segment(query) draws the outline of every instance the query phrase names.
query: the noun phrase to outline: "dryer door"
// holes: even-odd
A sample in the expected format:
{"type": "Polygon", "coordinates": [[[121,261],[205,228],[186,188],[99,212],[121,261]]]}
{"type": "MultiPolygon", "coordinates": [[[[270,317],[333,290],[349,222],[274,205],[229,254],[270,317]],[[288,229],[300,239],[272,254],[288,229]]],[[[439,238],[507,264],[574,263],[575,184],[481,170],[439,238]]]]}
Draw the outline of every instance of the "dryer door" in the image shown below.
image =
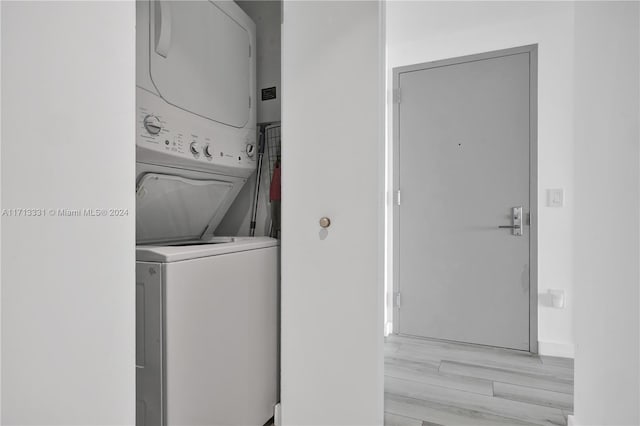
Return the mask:
{"type": "Polygon", "coordinates": [[[238,128],[244,127],[249,121],[253,74],[251,70],[251,47],[255,39],[253,25],[249,18],[232,2],[225,3],[205,1],[170,1],[152,0],[150,10],[149,29],[150,33],[149,54],[151,80],[162,98],[172,105],[209,119],[238,128]]]}

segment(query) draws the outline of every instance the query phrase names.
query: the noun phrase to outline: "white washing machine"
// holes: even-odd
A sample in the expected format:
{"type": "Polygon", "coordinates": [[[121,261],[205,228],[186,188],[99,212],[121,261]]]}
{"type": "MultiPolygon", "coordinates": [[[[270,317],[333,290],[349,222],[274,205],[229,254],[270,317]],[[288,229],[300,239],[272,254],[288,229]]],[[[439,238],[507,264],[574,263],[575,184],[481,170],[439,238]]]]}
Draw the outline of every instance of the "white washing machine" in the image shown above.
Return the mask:
{"type": "Polygon", "coordinates": [[[255,25],[233,1],[141,1],[137,3],[136,235],[137,355],[137,426],[181,425],[263,425],[271,417],[278,398],[278,245],[276,240],[265,237],[218,237],[214,232],[241,188],[256,167],[253,151],[256,137],[255,82],[255,25]]]}
{"type": "Polygon", "coordinates": [[[277,347],[278,307],[278,247],[273,239],[265,237],[236,238],[232,241],[214,244],[138,247],[136,271],[137,331],[137,425],[247,425],[262,426],[273,416],[278,396],[278,352],[277,347]]]}

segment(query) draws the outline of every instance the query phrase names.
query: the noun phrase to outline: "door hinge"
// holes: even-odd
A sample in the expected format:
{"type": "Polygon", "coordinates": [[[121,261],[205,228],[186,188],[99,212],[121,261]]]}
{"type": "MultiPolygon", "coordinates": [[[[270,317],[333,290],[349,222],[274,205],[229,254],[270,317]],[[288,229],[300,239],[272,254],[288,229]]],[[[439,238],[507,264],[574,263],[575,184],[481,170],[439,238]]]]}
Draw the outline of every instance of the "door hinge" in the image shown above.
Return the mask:
{"type": "Polygon", "coordinates": [[[402,191],[398,190],[396,192],[396,202],[397,206],[400,206],[401,204],[401,192],[402,191]]]}
{"type": "Polygon", "coordinates": [[[394,292],[394,301],[395,307],[398,307],[398,309],[401,305],[401,294],[400,292],[396,292],[395,294],[394,292]]]}
{"type": "Polygon", "coordinates": [[[249,57],[253,56],[252,55],[252,48],[250,44],[249,46],[249,57]]]}
{"type": "Polygon", "coordinates": [[[401,93],[400,88],[395,88],[397,89],[393,89],[393,103],[401,104],[401,93]]]}

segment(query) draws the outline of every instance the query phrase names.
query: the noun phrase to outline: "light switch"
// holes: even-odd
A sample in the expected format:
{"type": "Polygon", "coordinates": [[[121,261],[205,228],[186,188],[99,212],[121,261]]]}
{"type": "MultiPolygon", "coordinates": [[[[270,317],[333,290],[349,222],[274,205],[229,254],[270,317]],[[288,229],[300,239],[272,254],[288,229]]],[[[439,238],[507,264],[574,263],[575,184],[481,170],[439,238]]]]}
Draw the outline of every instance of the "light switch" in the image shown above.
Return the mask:
{"type": "Polygon", "coordinates": [[[564,308],[565,306],[565,294],[564,290],[556,289],[549,289],[548,292],[550,294],[551,298],[552,306],[555,308],[564,308]]]}
{"type": "Polygon", "coordinates": [[[563,207],[564,203],[564,193],[563,189],[547,189],[547,207],[563,207]]]}

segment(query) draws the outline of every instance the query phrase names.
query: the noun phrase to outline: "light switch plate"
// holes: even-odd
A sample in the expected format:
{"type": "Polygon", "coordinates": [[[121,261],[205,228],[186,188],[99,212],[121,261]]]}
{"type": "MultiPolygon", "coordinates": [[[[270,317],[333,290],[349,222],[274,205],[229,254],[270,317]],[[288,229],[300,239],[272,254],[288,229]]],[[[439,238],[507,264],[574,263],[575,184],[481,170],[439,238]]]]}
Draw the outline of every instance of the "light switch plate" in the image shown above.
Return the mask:
{"type": "Polygon", "coordinates": [[[547,189],[547,207],[563,207],[564,203],[564,190],[560,188],[561,189],[547,189]]]}

